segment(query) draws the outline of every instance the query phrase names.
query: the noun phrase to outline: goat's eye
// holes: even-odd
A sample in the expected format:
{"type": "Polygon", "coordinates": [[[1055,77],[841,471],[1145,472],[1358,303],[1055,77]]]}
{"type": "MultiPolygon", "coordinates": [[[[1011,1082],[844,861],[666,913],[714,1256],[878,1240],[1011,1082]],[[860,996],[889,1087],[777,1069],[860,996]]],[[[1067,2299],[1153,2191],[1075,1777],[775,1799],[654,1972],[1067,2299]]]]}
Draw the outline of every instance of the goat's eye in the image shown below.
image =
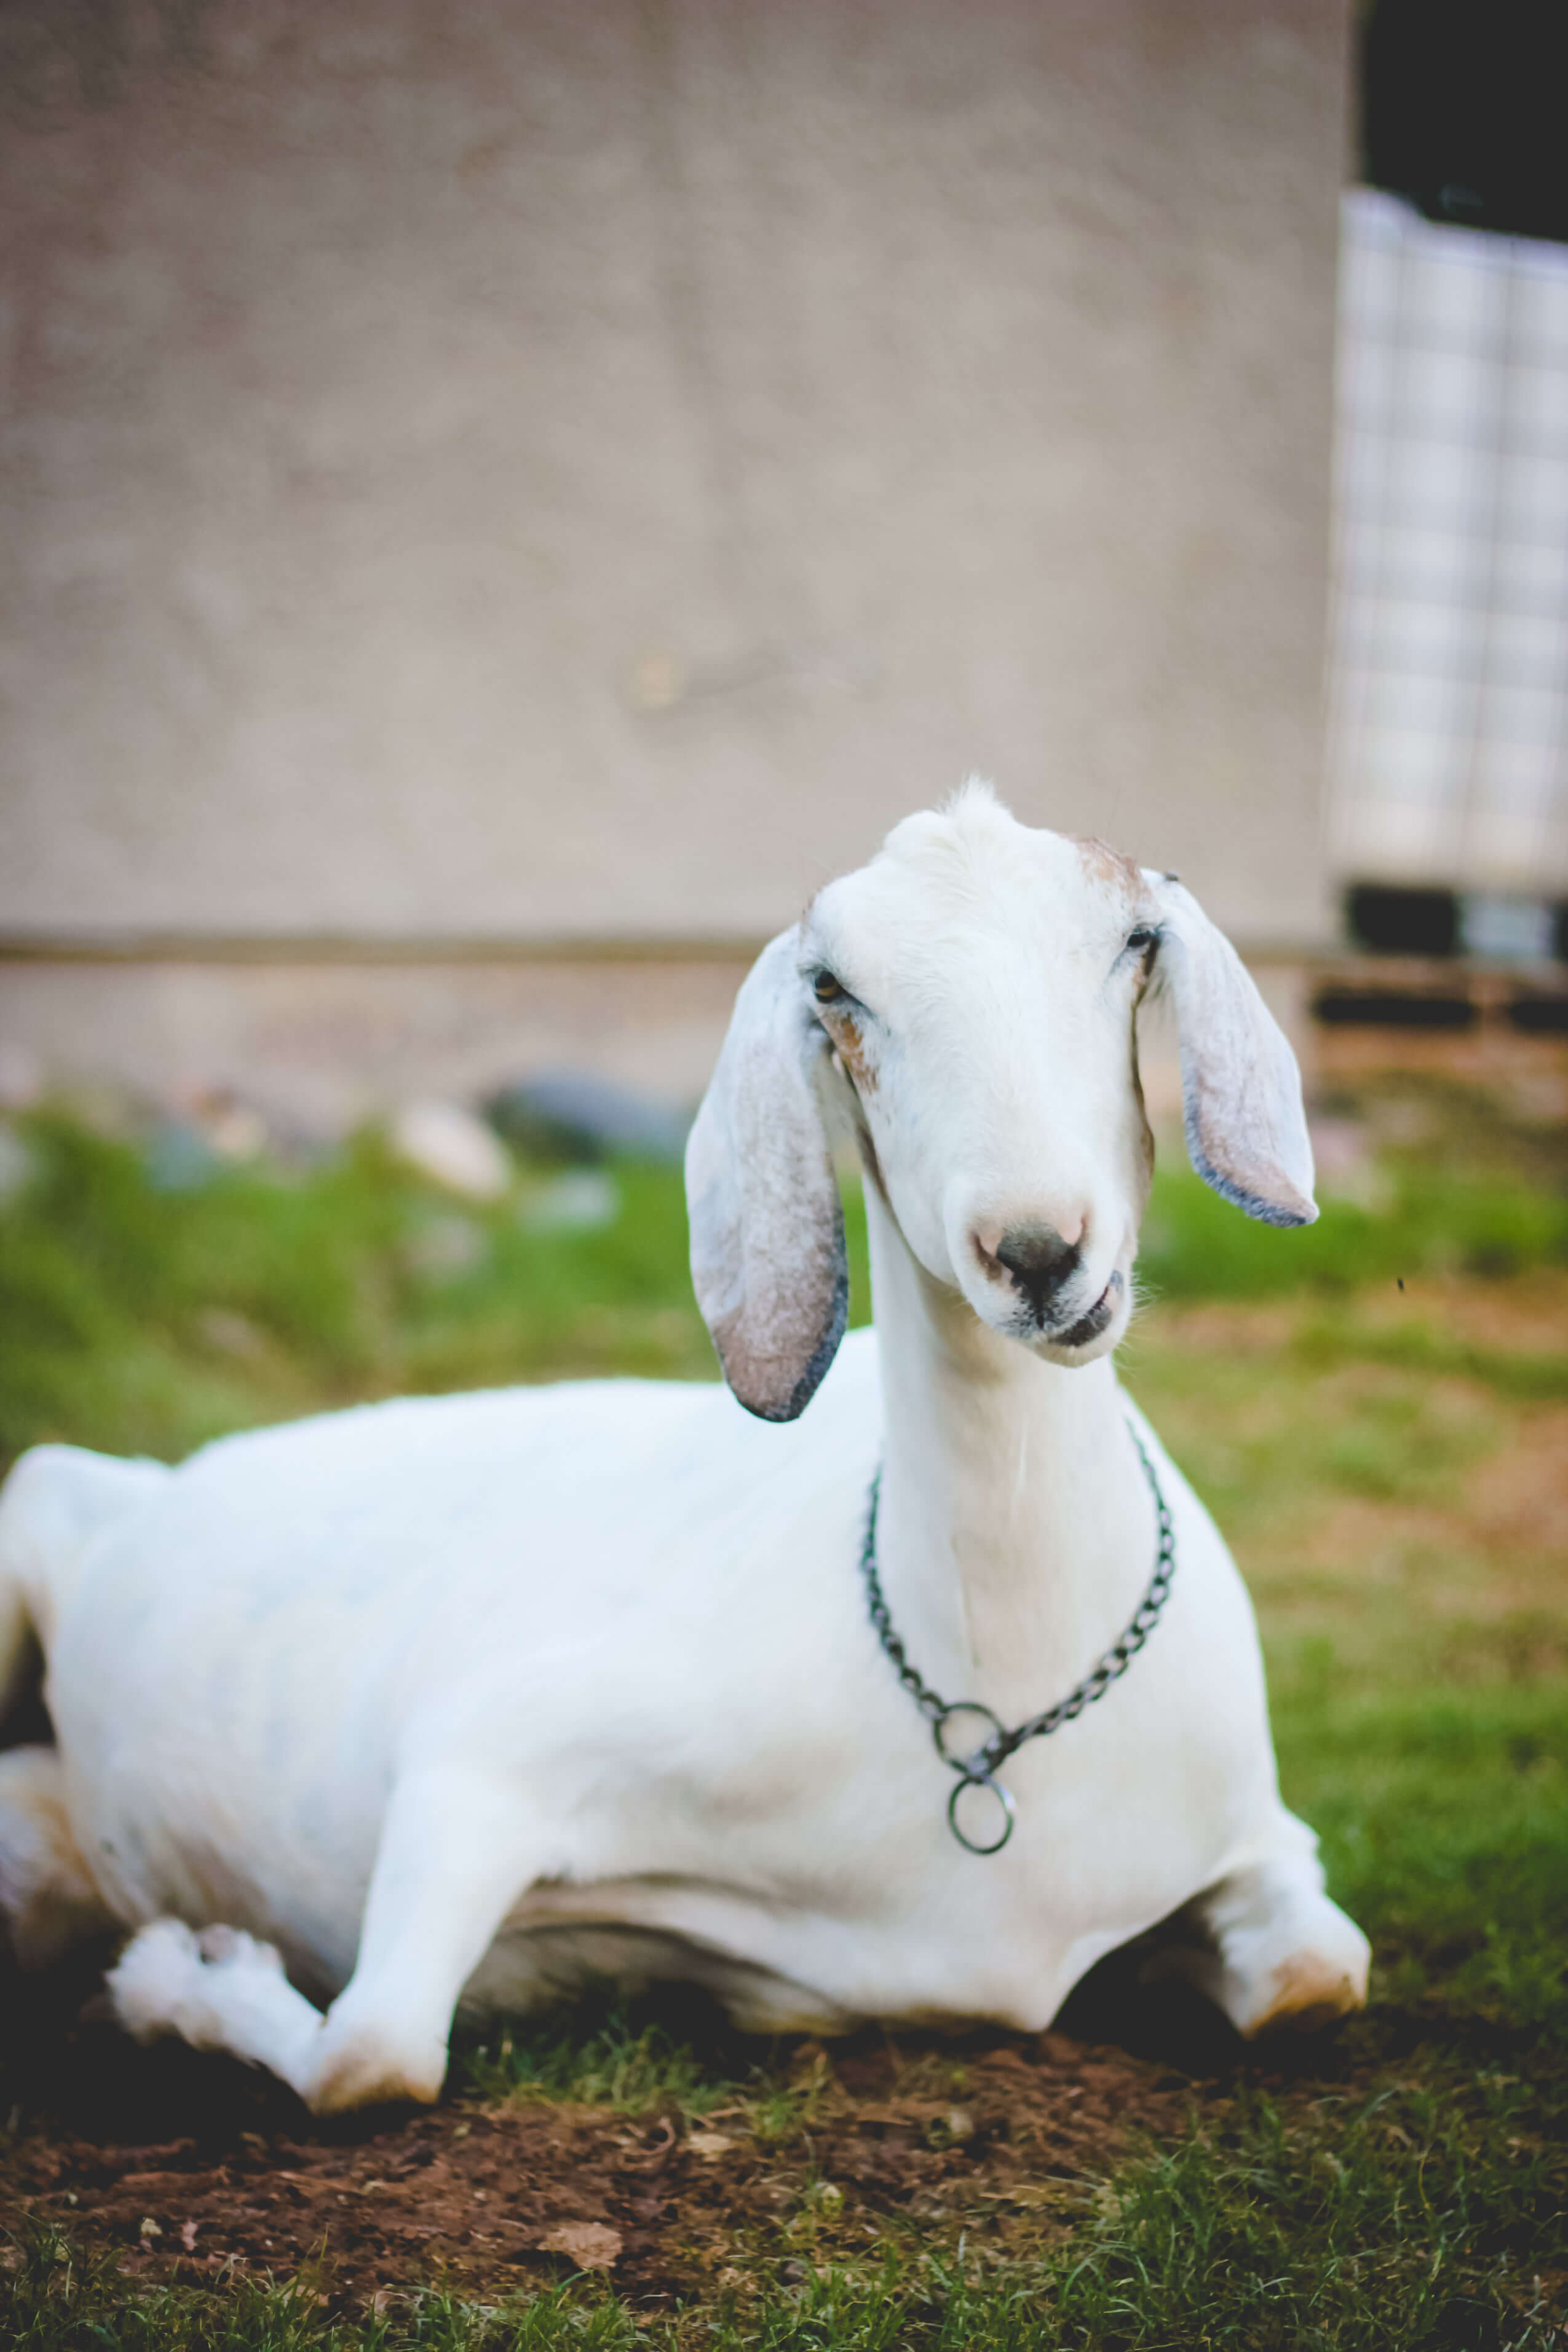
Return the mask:
{"type": "Polygon", "coordinates": [[[823,1004],[832,1004],[842,1001],[847,992],[831,972],[825,970],[815,974],[813,984],[814,993],[817,1002],[823,1004]]]}
{"type": "Polygon", "coordinates": [[[1158,944],[1159,933],[1155,929],[1149,927],[1140,927],[1130,932],[1125,942],[1126,950],[1142,958],[1147,959],[1158,944]]]}

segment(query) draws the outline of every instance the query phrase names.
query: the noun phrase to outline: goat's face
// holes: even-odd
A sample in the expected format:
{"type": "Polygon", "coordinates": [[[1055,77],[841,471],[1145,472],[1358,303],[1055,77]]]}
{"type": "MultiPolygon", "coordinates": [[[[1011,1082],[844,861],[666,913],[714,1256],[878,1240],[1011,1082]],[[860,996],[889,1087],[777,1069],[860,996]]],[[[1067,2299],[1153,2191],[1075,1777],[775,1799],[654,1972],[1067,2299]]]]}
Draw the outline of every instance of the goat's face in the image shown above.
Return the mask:
{"type": "Polygon", "coordinates": [[[984,787],[969,787],[943,812],[910,817],[868,866],[823,889],[799,925],[771,944],[747,982],[687,1155],[694,1282],[728,1378],[741,1401],[767,1418],[793,1418],[809,1400],[843,1333],[846,1293],[842,1231],[822,1110],[835,1090],[852,1113],[867,1167],[912,1254],[931,1278],[958,1291],[990,1328],[1058,1363],[1081,1365],[1114,1347],[1130,1315],[1131,1266],[1153,1159],[1135,1062],[1134,1013],[1152,981],[1170,988],[1181,1034],[1189,1150],[1200,1174],[1249,1213],[1283,1224],[1311,1219],[1311,1168],[1293,1057],[1231,949],[1173,878],[1144,872],[1104,846],[1020,826],[984,787]]]}
{"type": "Polygon", "coordinates": [[[960,1290],[985,1323],[1056,1360],[1079,1363],[1114,1346],[1128,1316],[1129,1279],[1152,1160],[1133,1053],[1133,1013],[1148,979],[1161,914],[1138,869],[1105,850],[1019,825],[994,803],[969,793],[952,814],[916,815],[899,826],[872,864],[825,889],[800,927],[796,969],[851,1087],[868,1163],[911,1251],[931,1276],[960,1290]]]}

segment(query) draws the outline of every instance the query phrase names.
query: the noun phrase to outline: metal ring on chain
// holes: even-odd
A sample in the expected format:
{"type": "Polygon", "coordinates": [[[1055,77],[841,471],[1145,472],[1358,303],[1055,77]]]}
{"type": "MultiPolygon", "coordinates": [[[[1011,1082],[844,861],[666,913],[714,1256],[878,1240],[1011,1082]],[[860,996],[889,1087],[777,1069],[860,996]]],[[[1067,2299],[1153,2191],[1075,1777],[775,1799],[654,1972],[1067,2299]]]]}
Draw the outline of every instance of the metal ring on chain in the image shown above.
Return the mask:
{"type": "Polygon", "coordinates": [[[950,1827],[956,1840],[970,1852],[983,1856],[1001,1851],[1012,1835],[1016,1822],[1016,1802],[1010,1791],[988,1771],[970,1772],[961,1768],[961,1775],[951,1794],[947,1810],[950,1827]],[[971,1790],[983,1790],[1000,1803],[1000,1830],[988,1843],[969,1834],[959,1819],[959,1805],[971,1790]]]}
{"type": "Polygon", "coordinates": [[[1005,1727],[993,1710],[980,1703],[958,1702],[944,1709],[932,1722],[933,1744],[943,1761],[963,1775],[969,1773],[971,1766],[978,1764],[983,1771],[987,1769],[984,1759],[995,1738],[1005,1738],[1005,1727]],[[984,1739],[963,1755],[951,1752],[946,1742],[947,1729],[956,1717],[972,1716],[982,1717],[990,1727],[991,1738],[984,1739]]]}
{"type": "Polygon", "coordinates": [[[954,1837],[969,1851],[982,1854],[998,1852],[1009,1840],[1016,1822],[1015,1800],[994,1775],[997,1768],[1028,1740],[1051,1735],[1104,1696],[1148,1640],[1167,1601],[1176,1566],[1173,1524],[1152,1459],[1131,1419],[1126,1423],[1156,1507],[1157,1541],[1154,1570],[1142,1601],[1124,1632],[1083,1679],[1058,1704],[1008,1731],[992,1709],[978,1702],[943,1700],[915,1669],[893,1625],[877,1566],[876,1536],[881,1475],[879,1466],[871,1482],[861,1563],[871,1623],[900,1681],[931,1723],[938,1754],[959,1777],[948,1802],[948,1820],[954,1837]],[[1002,1816],[1000,1832],[991,1843],[977,1842],[959,1826],[959,1801],[973,1789],[984,1790],[998,1800],[1002,1816]],[[949,1753],[945,1735],[952,1717],[963,1715],[980,1717],[992,1727],[991,1736],[963,1757],[949,1753]]]}

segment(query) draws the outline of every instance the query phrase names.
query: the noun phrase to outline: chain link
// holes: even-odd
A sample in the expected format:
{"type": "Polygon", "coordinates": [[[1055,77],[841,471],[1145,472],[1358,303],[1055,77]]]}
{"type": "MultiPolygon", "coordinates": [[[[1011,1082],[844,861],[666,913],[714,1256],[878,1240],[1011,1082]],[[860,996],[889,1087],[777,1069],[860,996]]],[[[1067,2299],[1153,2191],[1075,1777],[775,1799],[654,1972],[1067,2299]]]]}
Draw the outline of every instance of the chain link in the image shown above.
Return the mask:
{"type": "Polygon", "coordinates": [[[1015,1818],[1012,1796],[994,1777],[998,1768],[1028,1741],[1051,1735],[1106,1696],[1145,1644],[1167,1601],[1175,1569],[1174,1527],[1152,1459],[1131,1419],[1126,1423],[1156,1507],[1157,1553],[1151,1580],[1130,1623],[1081,1681],[1062,1700],[1009,1730],[979,1702],[947,1702],[920,1675],[893,1624],[877,1566],[876,1538],[881,1477],[879,1466],[871,1482],[861,1563],[870,1622],[901,1683],[931,1725],[938,1753],[960,1777],[948,1804],[950,1824],[960,1843],[977,1853],[999,1851],[1011,1835],[1015,1818]],[[957,1801],[971,1788],[985,1789],[1000,1801],[1001,1832],[989,1845],[976,1842],[958,1824],[957,1801]],[[965,1714],[985,1716],[996,1727],[992,1736],[964,1757],[950,1756],[942,1742],[942,1732],[951,1717],[965,1714]]]}

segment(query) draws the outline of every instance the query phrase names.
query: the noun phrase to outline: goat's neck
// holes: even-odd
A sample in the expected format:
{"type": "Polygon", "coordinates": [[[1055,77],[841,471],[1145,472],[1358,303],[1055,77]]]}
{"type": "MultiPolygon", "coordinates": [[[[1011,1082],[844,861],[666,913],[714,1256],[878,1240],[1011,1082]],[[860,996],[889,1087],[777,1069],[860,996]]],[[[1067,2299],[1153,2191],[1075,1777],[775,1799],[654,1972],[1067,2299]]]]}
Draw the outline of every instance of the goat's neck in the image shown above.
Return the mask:
{"type": "Polygon", "coordinates": [[[982,1698],[1009,1722],[1060,1697],[1121,1629],[1153,1564],[1154,1519],[1109,1358],[1078,1370],[1051,1365],[986,1328],[959,1294],[932,1280],[914,1258],[872,1182],[867,1184],[873,1289],[887,1418],[878,1555],[893,1619],[921,1672],[947,1699],[982,1698]]]}

